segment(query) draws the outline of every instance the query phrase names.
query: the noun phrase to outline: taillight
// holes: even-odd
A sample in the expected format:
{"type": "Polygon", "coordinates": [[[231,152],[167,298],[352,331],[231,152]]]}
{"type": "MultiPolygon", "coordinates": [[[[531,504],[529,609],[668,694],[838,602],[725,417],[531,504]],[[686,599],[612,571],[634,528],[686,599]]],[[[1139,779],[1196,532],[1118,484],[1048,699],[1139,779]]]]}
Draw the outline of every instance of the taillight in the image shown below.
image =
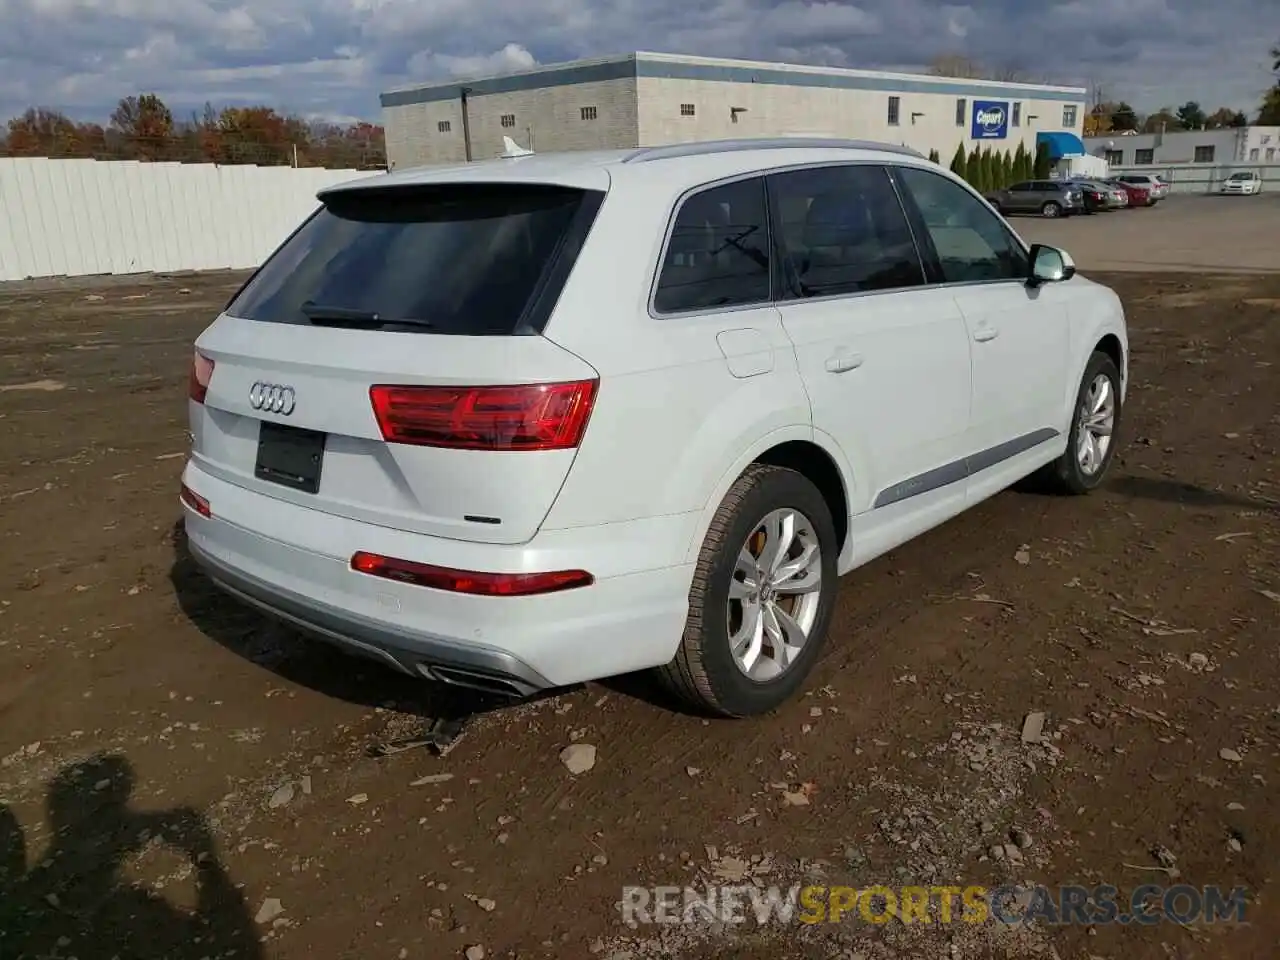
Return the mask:
{"type": "Polygon", "coordinates": [[[211,508],[208,500],[196,493],[184,483],[181,486],[180,497],[183,503],[200,515],[207,518],[212,518],[211,508]]]}
{"type": "Polygon", "coordinates": [[[597,392],[596,379],[561,383],[470,387],[376,385],[370,388],[371,403],[383,438],[388,442],[468,450],[556,450],[576,448],[583,437],[597,392]]]}
{"type": "Polygon", "coordinates": [[[572,570],[536,573],[485,573],[450,569],[372,554],[361,551],[352,556],[351,568],[357,572],[414,585],[457,593],[484,596],[526,596],[542,594],[591,585],[595,580],[590,573],[580,570],[572,570]]]}
{"type": "Polygon", "coordinates": [[[198,351],[193,351],[189,380],[189,398],[199,403],[204,403],[215,364],[213,360],[205,356],[198,351]]]}

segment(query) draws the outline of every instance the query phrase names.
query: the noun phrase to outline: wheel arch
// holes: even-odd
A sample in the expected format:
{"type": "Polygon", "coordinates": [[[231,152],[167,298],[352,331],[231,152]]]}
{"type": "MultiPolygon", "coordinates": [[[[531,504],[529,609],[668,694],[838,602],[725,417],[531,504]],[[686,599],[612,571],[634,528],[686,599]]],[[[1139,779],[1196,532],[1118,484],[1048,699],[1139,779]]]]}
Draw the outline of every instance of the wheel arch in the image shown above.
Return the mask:
{"type": "MultiPolygon", "coordinates": [[[[1085,371],[1093,354],[1099,352],[1107,356],[1115,363],[1120,374],[1121,402],[1127,398],[1128,376],[1128,344],[1124,326],[1123,313],[1092,322],[1086,331],[1073,336],[1074,346],[1072,351],[1075,365],[1074,375],[1067,381],[1064,399],[1068,428],[1073,417],[1078,394],[1085,371]]],[[[1119,299],[1115,297],[1115,310],[1120,311],[1119,299]]]]}
{"type": "Polygon", "coordinates": [[[843,454],[825,435],[807,426],[775,430],[743,452],[720,477],[705,504],[686,557],[689,562],[695,561],[715,515],[728,490],[751,464],[762,463],[794,470],[814,484],[830,508],[839,546],[837,555],[842,557],[848,545],[850,504],[856,491],[851,490],[852,476],[843,454]]]}
{"type": "Polygon", "coordinates": [[[1124,348],[1118,336],[1114,333],[1107,333],[1098,339],[1091,352],[1101,352],[1107,355],[1115,364],[1121,376],[1122,383],[1126,378],[1125,355],[1124,348]]]}

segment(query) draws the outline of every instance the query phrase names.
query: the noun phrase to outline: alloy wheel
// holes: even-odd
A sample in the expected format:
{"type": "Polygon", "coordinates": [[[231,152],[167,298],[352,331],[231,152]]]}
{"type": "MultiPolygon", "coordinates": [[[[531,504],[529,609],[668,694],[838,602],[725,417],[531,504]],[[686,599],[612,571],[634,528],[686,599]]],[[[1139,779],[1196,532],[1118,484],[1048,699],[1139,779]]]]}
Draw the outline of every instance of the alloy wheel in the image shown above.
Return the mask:
{"type": "Polygon", "coordinates": [[[1110,377],[1104,374],[1097,374],[1085,392],[1078,414],[1076,453],[1079,469],[1087,476],[1093,477],[1104,465],[1112,442],[1116,417],[1116,399],[1114,386],[1110,377]]]}
{"type": "Polygon", "coordinates": [[[773,681],[788,671],[800,655],[817,620],[822,596],[822,557],[820,541],[809,518],[795,509],[783,508],[769,512],[746,539],[737,557],[729,592],[727,619],[731,654],[738,670],[755,682],[773,681]]]}

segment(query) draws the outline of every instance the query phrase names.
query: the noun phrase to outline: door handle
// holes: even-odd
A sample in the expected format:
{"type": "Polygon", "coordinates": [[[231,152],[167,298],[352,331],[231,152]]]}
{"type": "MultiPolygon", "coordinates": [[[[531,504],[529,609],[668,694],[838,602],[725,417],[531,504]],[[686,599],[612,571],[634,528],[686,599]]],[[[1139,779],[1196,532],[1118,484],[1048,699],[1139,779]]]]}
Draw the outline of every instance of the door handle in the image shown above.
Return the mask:
{"type": "Polygon", "coordinates": [[[983,327],[975,332],[973,336],[975,341],[980,342],[988,342],[995,339],[999,334],[998,328],[990,327],[983,327]]]}
{"type": "Polygon", "coordinates": [[[826,371],[834,373],[843,373],[860,367],[864,361],[864,357],[859,354],[837,354],[828,358],[825,363],[826,371]]]}

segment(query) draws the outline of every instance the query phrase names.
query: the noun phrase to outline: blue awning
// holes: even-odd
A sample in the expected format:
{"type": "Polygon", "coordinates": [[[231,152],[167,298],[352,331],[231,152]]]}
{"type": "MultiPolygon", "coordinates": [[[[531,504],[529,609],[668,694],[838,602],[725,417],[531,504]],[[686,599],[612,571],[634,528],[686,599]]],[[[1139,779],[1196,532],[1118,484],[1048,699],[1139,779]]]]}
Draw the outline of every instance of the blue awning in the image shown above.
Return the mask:
{"type": "Polygon", "coordinates": [[[1042,143],[1047,143],[1050,159],[1057,160],[1065,156],[1081,156],[1086,154],[1086,149],[1081,139],[1072,133],[1066,132],[1039,132],[1037,136],[1037,147],[1042,143]]]}

